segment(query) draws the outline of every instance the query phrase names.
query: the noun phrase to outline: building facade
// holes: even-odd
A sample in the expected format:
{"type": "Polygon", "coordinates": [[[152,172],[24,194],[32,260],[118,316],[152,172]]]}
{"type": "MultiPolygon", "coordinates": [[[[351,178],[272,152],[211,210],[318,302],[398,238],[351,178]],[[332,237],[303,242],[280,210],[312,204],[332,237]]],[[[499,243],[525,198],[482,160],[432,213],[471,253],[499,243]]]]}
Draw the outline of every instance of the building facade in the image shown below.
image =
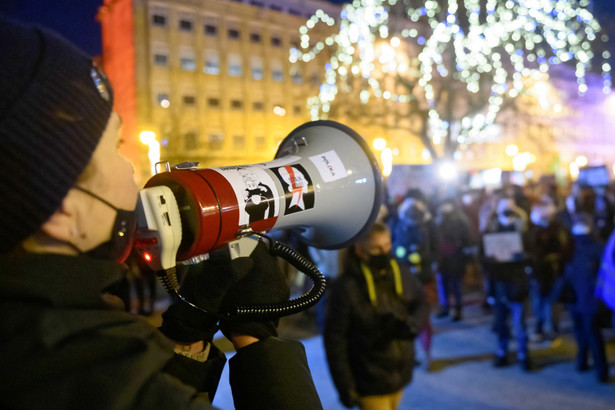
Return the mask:
{"type": "Polygon", "coordinates": [[[137,177],[143,182],[150,176],[150,161],[147,146],[138,141],[142,131],[152,131],[160,145],[160,158],[174,164],[187,161],[196,161],[203,167],[256,163],[272,159],[281,140],[296,127],[310,120],[306,108],[306,99],[321,82],[318,62],[310,67],[291,67],[288,57],[290,46],[299,42],[299,28],[319,7],[332,15],[339,14],[336,5],[321,1],[281,1],[179,0],[106,0],[97,15],[102,27],[103,49],[103,66],[114,87],[117,110],[123,119],[124,152],[135,165],[137,177]]]}

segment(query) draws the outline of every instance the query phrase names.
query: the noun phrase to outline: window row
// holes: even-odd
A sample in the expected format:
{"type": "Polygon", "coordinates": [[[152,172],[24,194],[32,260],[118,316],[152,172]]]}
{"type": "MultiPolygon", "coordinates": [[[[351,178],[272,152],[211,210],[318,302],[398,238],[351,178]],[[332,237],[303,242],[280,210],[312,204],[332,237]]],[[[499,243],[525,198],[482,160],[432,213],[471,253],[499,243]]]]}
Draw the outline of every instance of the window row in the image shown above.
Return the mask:
{"type": "MultiPolygon", "coordinates": [[[[205,141],[202,141],[197,132],[188,132],[183,135],[184,150],[196,150],[203,148],[213,151],[218,151],[223,149],[225,140],[223,134],[216,133],[208,135],[205,141]]],[[[233,135],[232,140],[232,145],[233,149],[246,149],[246,138],[242,135],[233,135]]],[[[265,136],[254,136],[254,148],[257,150],[261,150],[266,149],[267,141],[265,136]]]]}
{"type": "MultiPolygon", "coordinates": [[[[219,57],[216,53],[208,53],[205,58],[203,68],[203,73],[207,74],[216,75],[220,74],[221,70],[220,68],[221,64],[219,57]]],[[[227,63],[228,75],[234,77],[241,77],[243,74],[243,65],[242,58],[237,55],[230,55],[227,63]]],[[[251,77],[255,80],[264,80],[264,65],[262,59],[253,59],[250,65],[251,77]]],[[[191,56],[180,56],[179,66],[182,70],[189,71],[196,71],[197,67],[195,58],[191,56]]],[[[273,81],[280,82],[284,81],[284,75],[281,63],[272,63],[271,76],[273,81]]],[[[155,66],[167,67],[169,64],[169,59],[166,53],[157,52],[153,56],[153,62],[155,66]]],[[[302,84],[303,80],[300,73],[294,71],[290,74],[294,84],[302,84]]],[[[319,79],[311,79],[315,81],[311,81],[319,83],[319,79]]]]}
{"type": "MultiPolygon", "coordinates": [[[[207,22],[203,24],[203,34],[212,37],[217,37],[220,35],[219,25],[215,22],[207,22]]],[[[177,24],[178,30],[186,32],[193,32],[195,25],[193,19],[184,18],[180,18],[177,24]]],[[[159,27],[168,27],[168,19],[166,15],[160,14],[152,14],[152,25],[159,27]]],[[[231,27],[226,30],[226,37],[231,40],[240,40],[242,35],[241,30],[235,27],[231,27]]],[[[261,33],[257,32],[249,32],[249,40],[251,43],[258,44],[263,43],[263,37],[261,33]]],[[[282,47],[282,38],[278,35],[272,34],[269,39],[271,46],[276,47],[282,47]]]]}
{"type": "MultiPolygon", "coordinates": [[[[168,94],[164,93],[157,93],[157,103],[164,108],[168,108],[170,105],[170,99],[168,94]]],[[[197,106],[197,98],[193,95],[184,95],[181,99],[183,106],[197,106]]],[[[217,109],[222,107],[222,104],[219,98],[210,97],[206,99],[206,104],[208,108],[213,108],[217,109]]],[[[232,99],[229,103],[228,108],[235,110],[244,110],[244,101],[239,99],[232,99]]],[[[272,108],[274,114],[282,116],[286,114],[286,110],[282,104],[275,104],[272,108]]],[[[261,112],[265,111],[265,103],[256,101],[252,103],[252,110],[261,112]]],[[[293,115],[302,115],[302,107],[296,104],[293,108],[293,115]]]]}

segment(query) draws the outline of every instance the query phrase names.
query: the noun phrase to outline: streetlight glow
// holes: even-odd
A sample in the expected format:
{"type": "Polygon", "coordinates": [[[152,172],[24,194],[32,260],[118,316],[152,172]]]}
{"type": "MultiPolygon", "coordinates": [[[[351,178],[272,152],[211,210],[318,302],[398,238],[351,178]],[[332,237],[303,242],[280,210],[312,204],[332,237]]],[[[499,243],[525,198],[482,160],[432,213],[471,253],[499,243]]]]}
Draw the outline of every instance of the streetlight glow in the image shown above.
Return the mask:
{"type": "Polygon", "coordinates": [[[515,156],[519,151],[519,150],[518,146],[514,144],[509,144],[505,149],[506,154],[509,156],[515,156]]]}
{"type": "Polygon", "coordinates": [[[588,159],[586,156],[582,155],[576,157],[575,162],[578,167],[583,167],[587,165],[588,163],[588,159]]]}
{"type": "Polygon", "coordinates": [[[385,139],[383,138],[377,138],[373,141],[372,145],[375,150],[380,151],[384,150],[386,147],[387,143],[385,139]]]}

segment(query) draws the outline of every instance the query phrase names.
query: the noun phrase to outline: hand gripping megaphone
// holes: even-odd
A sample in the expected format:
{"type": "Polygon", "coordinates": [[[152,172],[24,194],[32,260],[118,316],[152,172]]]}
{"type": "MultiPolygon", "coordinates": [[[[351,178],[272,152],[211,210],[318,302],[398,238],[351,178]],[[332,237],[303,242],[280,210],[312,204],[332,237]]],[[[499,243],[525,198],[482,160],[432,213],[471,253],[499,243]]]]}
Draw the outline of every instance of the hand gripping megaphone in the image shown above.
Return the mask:
{"type": "MultiPolygon", "coordinates": [[[[149,180],[140,194],[139,208],[140,222],[136,248],[154,270],[173,268],[177,262],[194,263],[203,260],[210,251],[235,242],[240,238],[254,233],[260,234],[279,229],[291,229],[308,245],[325,249],[337,249],[347,246],[367,232],[376,219],[382,200],[382,178],[378,164],[367,144],[356,132],[344,125],[331,121],[313,121],[298,127],[282,141],[273,160],[267,163],[200,169],[193,163],[178,165],[156,175],[149,180]]],[[[310,305],[319,299],[308,297],[300,301],[304,306],[308,298],[310,305]]],[[[305,273],[305,262],[299,268],[305,273]]],[[[289,251],[279,251],[282,257],[289,251]]]]}

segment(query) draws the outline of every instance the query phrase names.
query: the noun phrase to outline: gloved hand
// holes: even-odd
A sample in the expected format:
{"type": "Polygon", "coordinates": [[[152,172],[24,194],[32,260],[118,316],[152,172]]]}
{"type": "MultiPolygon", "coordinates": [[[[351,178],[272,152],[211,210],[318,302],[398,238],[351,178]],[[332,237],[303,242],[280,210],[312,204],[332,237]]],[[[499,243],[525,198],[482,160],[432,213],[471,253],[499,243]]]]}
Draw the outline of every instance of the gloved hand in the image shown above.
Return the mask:
{"type": "Polygon", "coordinates": [[[386,339],[414,339],[418,333],[416,322],[411,317],[407,317],[405,320],[397,317],[394,313],[390,312],[378,315],[377,319],[381,332],[382,337],[386,339]]]}
{"type": "MultiPolygon", "coordinates": [[[[258,304],[271,304],[286,301],[290,298],[290,289],[286,279],[279,266],[277,257],[271,254],[267,245],[260,242],[251,254],[250,259],[253,263],[249,272],[228,290],[220,305],[221,311],[226,312],[232,311],[234,307],[258,304]]],[[[277,336],[277,328],[278,320],[261,320],[234,318],[221,320],[220,329],[226,337],[231,339],[232,335],[249,335],[259,339],[263,339],[269,336],[277,336]]]]}
{"type": "Polygon", "coordinates": [[[348,408],[353,408],[359,405],[359,396],[357,392],[353,390],[349,390],[351,391],[345,392],[346,393],[340,395],[340,400],[345,407],[348,408]]]}
{"type": "Polygon", "coordinates": [[[238,281],[250,272],[254,263],[250,258],[245,257],[232,260],[224,249],[210,253],[210,259],[189,267],[177,267],[183,271],[178,273],[178,277],[184,276],[179,293],[192,303],[212,313],[208,314],[197,309],[178,299],[162,314],[163,322],[160,329],[166,336],[175,341],[185,343],[193,343],[200,340],[211,340],[218,329],[217,323],[219,319],[215,314],[219,312],[220,304],[228,290],[238,281]]]}

